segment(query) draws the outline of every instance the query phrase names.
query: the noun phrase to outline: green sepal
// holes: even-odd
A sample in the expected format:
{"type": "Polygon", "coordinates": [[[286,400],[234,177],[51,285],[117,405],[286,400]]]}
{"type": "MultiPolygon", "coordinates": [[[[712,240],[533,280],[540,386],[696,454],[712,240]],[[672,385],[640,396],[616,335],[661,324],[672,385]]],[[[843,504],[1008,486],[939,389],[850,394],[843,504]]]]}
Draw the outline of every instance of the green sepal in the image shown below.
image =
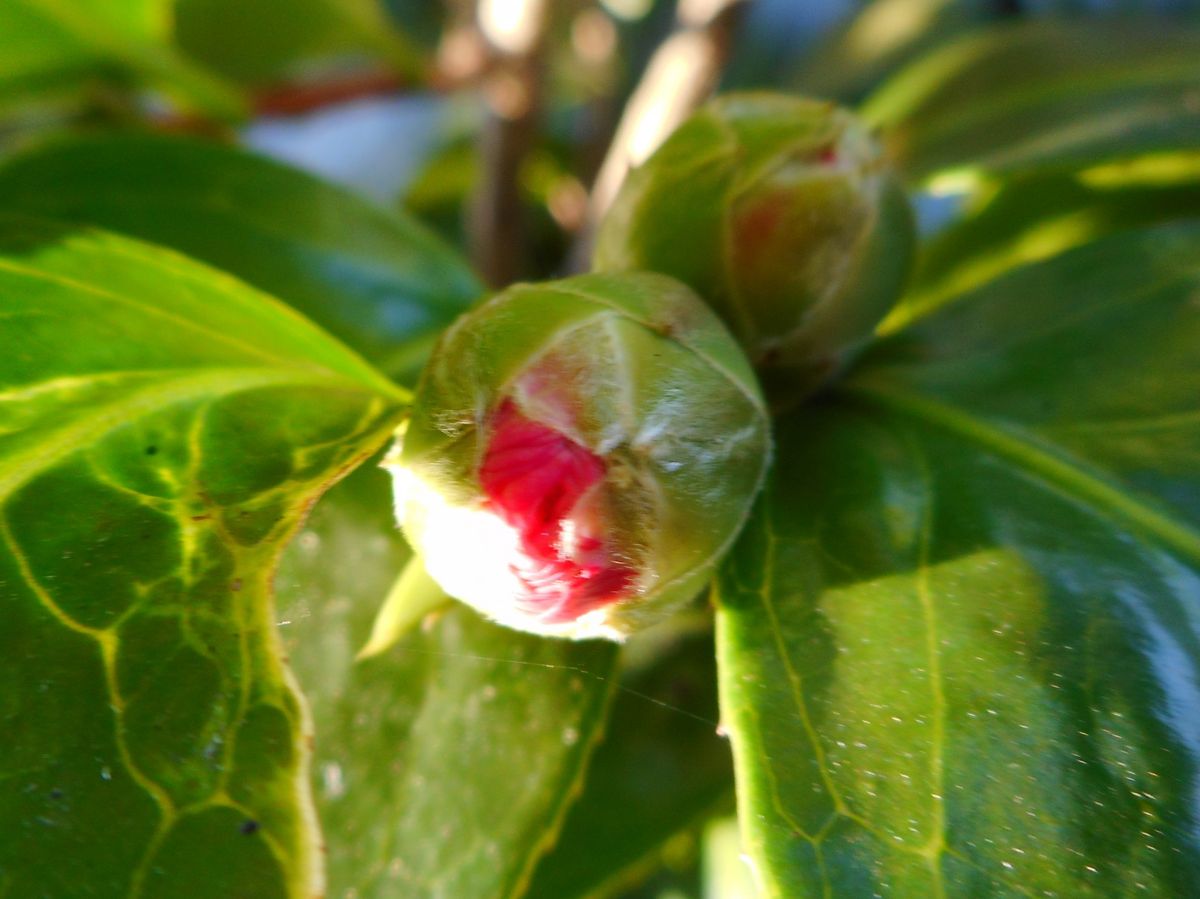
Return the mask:
{"type": "Polygon", "coordinates": [[[449,599],[427,572],[419,556],[414,555],[410,558],[385,599],[373,623],[369,637],[356,656],[356,660],[360,661],[385,652],[405,636],[428,615],[446,604],[449,599]]]}

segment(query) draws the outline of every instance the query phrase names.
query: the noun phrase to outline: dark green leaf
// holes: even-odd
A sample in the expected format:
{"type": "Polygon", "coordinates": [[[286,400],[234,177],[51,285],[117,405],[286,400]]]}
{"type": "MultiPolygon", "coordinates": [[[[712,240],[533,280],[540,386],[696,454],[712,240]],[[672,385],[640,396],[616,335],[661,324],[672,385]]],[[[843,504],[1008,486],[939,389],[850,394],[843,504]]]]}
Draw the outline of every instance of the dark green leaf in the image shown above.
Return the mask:
{"type": "Polygon", "coordinates": [[[173,247],[222,268],[283,299],[397,377],[411,377],[437,334],[483,290],[461,258],[411,218],[375,207],[349,193],[300,172],[233,148],[191,140],[119,134],[58,141],[12,160],[0,170],[0,206],[101,225],[173,247]]]}
{"type": "Polygon", "coordinates": [[[971,176],[1036,168],[1070,170],[1084,165],[1192,146],[1200,140],[1200,32],[1184,27],[1142,22],[1060,22],[1042,20],[994,28],[942,46],[890,79],[868,103],[863,114],[886,127],[893,152],[910,175],[921,179],[953,168],[971,176]]]}
{"type": "Polygon", "coordinates": [[[721,577],[719,631],[723,710],[734,741],[744,835],[766,895],[1055,895],[1064,896],[1187,895],[1200,877],[1196,795],[1200,780],[1200,364],[1200,227],[1192,225],[1122,234],[1001,278],[884,344],[826,401],[782,421],[775,480],[721,577]]]}
{"type": "Polygon", "coordinates": [[[315,791],[327,845],[331,896],[390,897],[506,897],[519,895],[536,861],[553,840],[605,719],[616,656],[615,645],[540,639],[491,625],[458,604],[383,654],[355,663],[380,603],[407,556],[391,518],[389,481],[382,471],[365,468],[331,491],[287,554],[279,578],[283,628],[292,663],[312,707],[316,730],[315,791]]]}
{"type": "Polygon", "coordinates": [[[1098,167],[1070,175],[1050,174],[1014,178],[976,196],[962,219],[930,239],[923,248],[915,276],[905,296],[878,330],[891,334],[912,319],[1016,267],[1047,259],[1116,231],[1200,215],[1200,157],[1183,153],[1147,162],[1098,167]]]}
{"type": "Polygon", "coordinates": [[[307,777],[306,714],[281,660],[270,593],[271,570],[282,545],[321,490],[388,437],[405,398],[364,363],[286,307],[231,278],[161,249],[100,232],[6,218],[0,226],[0,565],[0,725],[0,891],[12,896],[241,896],[301,896],[320,891],[321,868],[307,777]]]}
{"type": "Polygon", "coordinates": [[[810,96],[833,98],[845,103],[856,103],[882,79],[920,55],[987,19],[992,4],[970,0],[872,0],[861,4],[852,17],[832,30],[812,51],[804,54],[796,82],[799,91],[810,96]]]}
{"type": "Polygon", "coordinates": [[[259,83],[301,75],[316,61],[359,54],[372,56],[391,64],[402,75],[419,78],[425,63],[422,53],[391,25],[380,0],[235,0],[176,0],[176,38],[184,51],[224,75],[242,82],[259,83]]]}
{"type": "MultiPolygon", "coordinates": [[[[571,809],[558,844],[537,870],[527,899],[566,899],[595,895],[599,889],[637,874],[637,869],[653,863],[665,842],[695,825],[726,801],[731,801],[733,788],[728,743],[717,736],[716,679],[711,629],[707,626],[692,634],[669,622],[667,646],[657,647],[651,659],[631,667],[622,677],[604,739],[589,768],[584,792],[571,809]]],[[[653,637],[651,632],[635,639],[627,652],[637,653],[640,641],[653,637]]]]}

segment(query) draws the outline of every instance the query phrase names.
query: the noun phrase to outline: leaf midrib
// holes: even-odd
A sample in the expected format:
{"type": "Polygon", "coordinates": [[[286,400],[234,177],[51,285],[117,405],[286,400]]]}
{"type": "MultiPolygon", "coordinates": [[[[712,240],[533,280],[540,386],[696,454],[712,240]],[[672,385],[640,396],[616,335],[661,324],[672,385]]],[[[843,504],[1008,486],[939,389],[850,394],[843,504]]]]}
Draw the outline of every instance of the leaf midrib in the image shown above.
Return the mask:
{"type": "Polygon", "coordinates": [[[237,351],[271,364],[295,369],[303,364],[322,371],[326,376],[367,381],[380,393],[408,399],[407,391],[391,382],[357,354],[340,344],[333,343],[342,359],[319,358],[305,342],[318,338],[329,341],[329,336],[292,306],[239,280],[226,272],[201,266],[182,255],[156,246],[153,253],[144,252],[143,247],[134,241],[115,240],[105,243],[106,250],[208,290],[220,289],[223,300],[232,303],[240,311],[254,311],[251,301],[267,305],[290,326],[283,331],[290,340],[301,344],[290,349],[300,354],[298,358],[263,349],[227,333],[148,302],[142,297],[124,295],[60,272],[25,264],[0,256],[0,271],[65,287],[132,308],[143,315],[165,319],[173,326],[196,331],[208,340],[226,344],[237,351]]]}
{"type": "Polygon", "coordinates": [[[1194,565],[1200,566],[1200,533],[1106,478],[1102,472],[1089,470],[1061,449],[1046,444],[1035,435],[1018,426],[990,421],[970,411],[895,385],[878,383],[864,378],[844,384],[840,391],[889,411],[950,432],[1036,475],[1046,483],[1075,498],[1110,519],[1149,536],[1178,553],[1194,565]]]}
{"type": "MultiPolygon", "coordinates": [[[[100,436],[147,415],[181,402],[225,395],[243,390],[276,385],[296,385],[329,386],[340,382],[332,378],[302,371],[247,367],[211,369],[188,376],[182,376],[135,391],[98,406],[0,461],[0,505],[19,488],[37,475],[81,448],[94,444],[100,436]]],[[[365,388],[359,387],[364,394],[371,393],[365,388]]]]}
{"type": "Polygon", "coordinates": [[[290,361],[229,335],[163,308],[152,306],[136,298],[117,293],[60,273],[16,263],[9,259],[0,258],[0,272],[49,283],[95,296],[107,301],[127,306],[146,316],[164,319],[174,326],[199,333],[207,339],[227,345],[254,358],[277,364],[290,361]]]}

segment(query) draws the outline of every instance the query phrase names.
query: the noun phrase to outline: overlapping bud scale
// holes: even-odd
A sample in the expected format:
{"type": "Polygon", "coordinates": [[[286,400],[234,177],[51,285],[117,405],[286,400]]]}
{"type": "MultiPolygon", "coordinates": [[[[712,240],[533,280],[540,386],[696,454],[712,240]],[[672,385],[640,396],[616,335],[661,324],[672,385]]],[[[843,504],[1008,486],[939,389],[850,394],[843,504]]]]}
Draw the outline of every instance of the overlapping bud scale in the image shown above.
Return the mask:
{"type": "Polygon", "coordinates": [[[588,275],[557,282],[512,287],[463,317],[442,337],[418,388],[411,421],[387,463],[395,475],[397,515],[428,571],[448,593],[508,626],[549,635],[620,638],[694,597],[740,528],[764,476],[769,456],[769,421],[754,376],[736,343],[712,312],[686,287],[661,275],[631,273],[619,275],[588,275]]]}
{"type": "Polygon", "coordinates": [[[653,270],[679,278],[707,300],[732,330],[773,392],[776,385],[794,400],[835,372],[899,297],[914,254],[914,228],[907,198],[890,172],[878,143],[851,113],[828,102],[765,93],[729,94],[714,100],[685,122],[646,163],[629,175],[599,231],[595,260],[597,270],[653,270]]]}

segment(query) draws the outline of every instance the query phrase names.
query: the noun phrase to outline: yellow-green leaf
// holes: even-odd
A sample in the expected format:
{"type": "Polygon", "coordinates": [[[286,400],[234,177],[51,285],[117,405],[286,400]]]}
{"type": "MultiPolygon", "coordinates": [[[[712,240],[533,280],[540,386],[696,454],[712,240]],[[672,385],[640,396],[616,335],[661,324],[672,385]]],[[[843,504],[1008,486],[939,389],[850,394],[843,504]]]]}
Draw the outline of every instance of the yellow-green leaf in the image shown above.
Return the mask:
{"type": "Polygon", "coordinates": [[[49,217],[94,224],[165,245],[228,271],[285,301],[395,377],[413,378],[439,332],[484,291],[462,257],[408,215],[378,208],[348,192],[299,171],[231,147],[196,140],[135,134],[105,134],[52,141],[10,159],[0,170],[0,206],[49,217]]]}
{"type": "Polygon", "coordinates": [[[0,105],[41,98],[48,90],[59,91],[99,75],[111,76],[116,72],[170,92],[189,105],[224,118],[239,118],[245,114],[244,100],[237,89],[180,54],[171,43],[171,4],[166,0],[6,0],[0,7],[0,105]]]}
{"type": "Polygon", "coordinates": [[[311,704],[317,736],[313,765],[314,791],[328,849],[329,895],[384,899],[400,896],[513,897],[521,895],[535,864],[553,842],[607,717],[617,651],[609,641],[576,642],[538,638],[490,624],[455,602],[383,653],[355,662],[390,583],[404,565],[408,553],[393,523],[388,476],[366,465],[328,494],[287,553],[279,575],[281,631],[300,684],[311,704]]]}
{"type": "Polygon", "coordinates": [[[387,438],[406,398],[365,363],[280,303],[225,275],[159,248],[88,229],[7,218],[0,220],[0,551],[0,725],[0,891],[13,896],[310,896],[321,890],[321,858],[308,777],[308,717],[282,661],[270,593],[275,559],[317,495],[387,438]]]}

